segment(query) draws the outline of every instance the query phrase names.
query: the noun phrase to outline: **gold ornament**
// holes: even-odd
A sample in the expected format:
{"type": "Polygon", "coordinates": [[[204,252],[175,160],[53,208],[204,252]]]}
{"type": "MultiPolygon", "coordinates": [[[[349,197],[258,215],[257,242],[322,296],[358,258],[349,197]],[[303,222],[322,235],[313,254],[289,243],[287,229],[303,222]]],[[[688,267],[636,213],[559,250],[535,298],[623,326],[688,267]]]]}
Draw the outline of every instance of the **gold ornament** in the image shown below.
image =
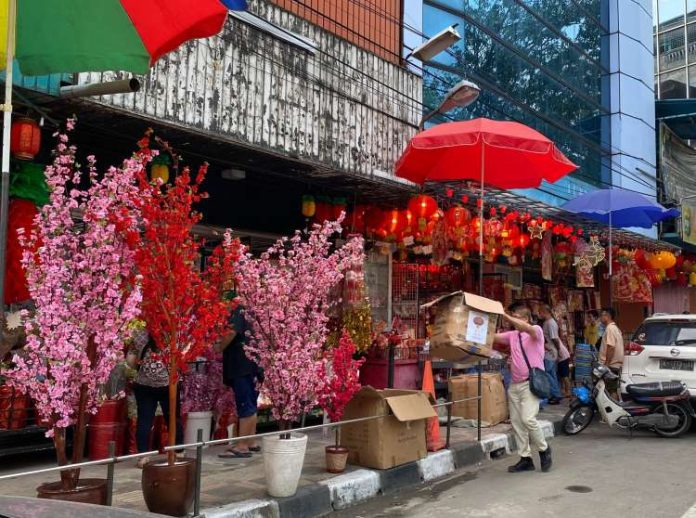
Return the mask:
{"type": "Polygon", "coordinates": [[[528,226],[528,230],[530,237],[530,239],[536,239],[541,240],[543,237],[544,230],[545,230],[542,225],[530,225],[528,226]]]}

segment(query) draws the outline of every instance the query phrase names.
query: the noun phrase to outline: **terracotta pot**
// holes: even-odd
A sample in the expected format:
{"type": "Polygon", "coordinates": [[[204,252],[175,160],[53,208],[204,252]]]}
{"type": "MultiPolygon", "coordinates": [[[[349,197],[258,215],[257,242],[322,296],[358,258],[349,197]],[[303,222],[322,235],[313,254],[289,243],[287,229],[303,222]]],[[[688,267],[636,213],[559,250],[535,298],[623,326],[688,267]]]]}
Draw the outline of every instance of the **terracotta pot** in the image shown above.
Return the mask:
{"type": "Polygon", "coordinates": [[[62,482],[55,482],[43,484],[37,488],[38,498],[102,505],[106,505],[107,491],[107,479],[79,479],[77,488],[68,490],[64,489],[62,482]]]}
{"type": "Polygon", "coordinates": [[[194,497],[195,459],[185,458],[176,461],[173,465],[169,465],[166,460],[159,462],[151,462],[145,465],[142,475],[142,488],[145,501],[149,511],[170,516],[186,516],[192,507],[194,497]]]}
{"type": "Polygon", "coordinates": [[[348,457],[349,451],[346,447],[338,446],[326,446],[325,450],[326,462],[326,468],[329,473],[344,473],[348,457]]]}

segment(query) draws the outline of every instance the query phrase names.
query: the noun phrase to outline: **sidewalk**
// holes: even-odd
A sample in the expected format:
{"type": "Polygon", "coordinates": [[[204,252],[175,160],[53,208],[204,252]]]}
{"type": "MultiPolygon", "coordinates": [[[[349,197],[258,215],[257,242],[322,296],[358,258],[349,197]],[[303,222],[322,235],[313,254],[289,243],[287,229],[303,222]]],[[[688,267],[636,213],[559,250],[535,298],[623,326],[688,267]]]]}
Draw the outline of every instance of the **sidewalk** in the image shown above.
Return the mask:
{"type": "MultiPolygon", "coordinates": [[[[338,476],[327,473],[324,464],[324,447],[332,443],[333,433],[310,432],[308,447],[298,493],[295,497],[274,501],[266,494],[262,455],[255,455],[250,459],[221,459],[217,457],[225,447],[212,447],[204,451],[202,478],[201,506],[207,518],[218,518],[238,516],[318,516],[338,507],[344,508],[382,492],[446,475],[455,469],[483,461],[491,451],[504,449],[509,453],[515,449],[510,440],[511,432],[509,423],[483,429],[481,448],[476,442],[476,428],[451,428],[451,450],[438,452],[421,461],[389,470],[380,471],[348,466],[345,474],[338,476]]],[[[113,506],[147,511],[141,492],[141,472],[132,462],[116,465],[113,506]]],[[[0,494],[35,497],[35,488],[44,482],[58,480],[57,474],[31,476],[3,481],[0,494]]],[[[559,422],[566,408],[562,407],[548,407],[539,417],[549,422],[545,424],[547,435],[553,435],[553,422],[559,422]]],[[[95,467],[83,469],[83,476],[106,478],[106,468],[95,467]]],[[[45,464],[25,468],[32,469],[50,466],[45,464]]],[[[446,430],[443,425],[440,432],[444,441],[446,430]]],[[[3,470],[4,474],[15,470],[3,470]]]]}

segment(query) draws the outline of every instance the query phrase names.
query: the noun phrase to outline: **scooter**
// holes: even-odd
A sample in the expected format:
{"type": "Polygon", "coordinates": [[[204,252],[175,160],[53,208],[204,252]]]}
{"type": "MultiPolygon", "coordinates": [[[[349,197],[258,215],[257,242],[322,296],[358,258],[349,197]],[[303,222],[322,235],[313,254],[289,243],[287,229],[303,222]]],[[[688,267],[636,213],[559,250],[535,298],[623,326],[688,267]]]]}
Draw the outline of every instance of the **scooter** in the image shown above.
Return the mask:
{"type": "Polygon", "coordinates": [[[653,431],[663,437],[676,438],[691,428],[693,412],[690,402],[690,393],[684,384],[678,381],[634,384],[626,386],[627,396],[624,401],[615,401],[606,389],[605,380],[615,380],[619,377],[603,364],[593,367],[592,380],[586,379],[582,386],[572,389],[575,397],[562,422],[562,430],[569,435],[576,435],[588,427],[597,411],[607,425],[631,431],[636,428],[645,428],[653,431]]]}

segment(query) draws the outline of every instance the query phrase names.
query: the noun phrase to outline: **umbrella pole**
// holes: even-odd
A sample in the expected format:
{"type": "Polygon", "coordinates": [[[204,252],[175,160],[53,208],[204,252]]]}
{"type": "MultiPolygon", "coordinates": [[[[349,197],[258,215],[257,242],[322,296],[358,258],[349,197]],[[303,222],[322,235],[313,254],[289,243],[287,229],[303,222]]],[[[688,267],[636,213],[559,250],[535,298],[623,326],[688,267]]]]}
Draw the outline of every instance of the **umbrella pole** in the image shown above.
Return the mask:
{"type": "MultiPolygon", "coordinates": [[[[5,280],[7,237],[9,194],[10,143],[12,112],[13,63],[14,59],[16,19],[16,0],[9,0],[8,5],[6,57],[5,96],[4,104],[2,105],[3,117],[2,154],[0,180],[0,302],[0,324],[4,329],[5,315],[5,280]]],[[[0,332],[0,341],[4,341],[4,333],[0,332]]]]}
{"type": "Polygon", "coordinates": [[[484,185],[485,163],[485,143],[482,138],[481,151],[481,167],[480,190],[479,224],[480,228],[479,235],[479,295],[483,296],[484,292],[483,285],[484,249],[484,185]]]}
{"type": "Polygon", "coordinates": [[[612,218],[612,212],[610,209],[609,214],[609,264],[608,268],[609,276],[609,306],[613,308],[613,282],[612,278],[613,272],[613,251],[612,218]]]}

